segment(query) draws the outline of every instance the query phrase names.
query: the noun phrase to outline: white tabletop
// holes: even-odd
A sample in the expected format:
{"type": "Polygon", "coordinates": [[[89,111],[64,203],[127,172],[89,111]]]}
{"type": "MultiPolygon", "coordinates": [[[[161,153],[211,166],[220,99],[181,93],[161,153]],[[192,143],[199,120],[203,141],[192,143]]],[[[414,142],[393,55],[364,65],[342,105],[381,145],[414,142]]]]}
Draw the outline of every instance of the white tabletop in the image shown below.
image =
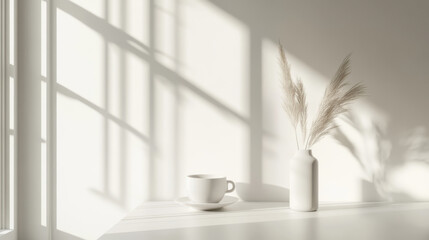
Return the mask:
{"type": "Polygon", "coordinates": [[[321,204],[319,211],[307,213],[291,211],[286,203],[248,202],[238,202],[219,211],[197,211],[173,202],[152,202],[141,205],[99,239],[106,240],[114,240],[145,239],[156,240],[160,239],[167,240],[171,239],[178,240],[216,240],[227,239],[242,240],[256,239],[267,240],[271,239],[312,240],[360,239],[365,240],[429,240],[429,203],[397,203],[393,204],[385,203],[331,204],[321,204]]]}

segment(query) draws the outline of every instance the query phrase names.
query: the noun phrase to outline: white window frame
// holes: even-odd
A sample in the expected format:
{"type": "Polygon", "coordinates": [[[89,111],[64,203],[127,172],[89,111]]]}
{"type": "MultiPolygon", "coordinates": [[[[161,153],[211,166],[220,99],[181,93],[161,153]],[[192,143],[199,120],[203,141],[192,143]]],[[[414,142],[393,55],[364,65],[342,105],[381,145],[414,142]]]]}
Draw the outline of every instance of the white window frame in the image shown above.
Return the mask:
{"type": "Polygon", "coordinates": [[[8,170],[8,142],[9,136],[8,131],[8,113],[7,100],[8,96],[7,91],[8,88],[7,83],[7,63],[8,59],[7,42],[7,1],[2,0],[0,4],[1,17],[0,21],[1,27],[1,58],[0,62],[1,64],[0,101],[0,229],[9,229],[9,207],[8,195],[9,190],[8,187],[9,183],[8,170]]]}
{"type": "MultiPolygon", "coordinates": [[[[16,215],[15,214],[16,188],[15,179],[11,180],[11,176],[16,176],[16,174],[11,175],[11,161],[15,161],[9,157],[11,157],[10,152],[10,133],[9,114],[15,114],[10,112],[9,107],[10,88],[9,84],[10,80],[9,78],[14,71],[9,68],[10,54],[15,54],[10,51],[9,34],[16,34],[15,31],[11,33],[9,28],[10,20],[10,16],[13,16],[16,18],[16,14],[10,15],[10,3],[14,5],[14,12],[16,8],[16,4],[15,0],[0,0],[0,50],[1,54],[0,59],[0,238],[3,240],[12,239],[16,239],[16,232],[14,232],[16,215]],[[13,193],[11,191],[11,186],[15,189],[13,193]],[[15,195],[11,198],[11,194],[15,195]],[[14,210],[10,207],[14,206],[14,210]]],[[[13,19],[13,24],[17,22],[13,19]]],[[[16,143],[16,133],[14,139],[16,143]]],[[[16,148],[15,143],[13,148],[16,148]]],[[[16,154],[11,155],[15,156],[16,154]]]]}

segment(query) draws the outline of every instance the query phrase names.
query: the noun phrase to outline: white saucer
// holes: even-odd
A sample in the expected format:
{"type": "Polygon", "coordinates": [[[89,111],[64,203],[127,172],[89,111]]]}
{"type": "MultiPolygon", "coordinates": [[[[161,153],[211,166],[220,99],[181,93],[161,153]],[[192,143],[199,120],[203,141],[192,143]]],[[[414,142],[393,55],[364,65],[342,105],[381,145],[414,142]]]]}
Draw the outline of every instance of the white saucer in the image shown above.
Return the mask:
{"type": "Polygon", "coordinates": [[[220,209],[221,208],[232,204],[240,200],[236,197],[228,196],[224,196],[224,197],[220,202],[216,203],[197,203],[193,202],[187,197],[181,197],[176,199],[175,201],[180,204],[192,207],[196,209],[205,211],[210,210],[220,209]]]}

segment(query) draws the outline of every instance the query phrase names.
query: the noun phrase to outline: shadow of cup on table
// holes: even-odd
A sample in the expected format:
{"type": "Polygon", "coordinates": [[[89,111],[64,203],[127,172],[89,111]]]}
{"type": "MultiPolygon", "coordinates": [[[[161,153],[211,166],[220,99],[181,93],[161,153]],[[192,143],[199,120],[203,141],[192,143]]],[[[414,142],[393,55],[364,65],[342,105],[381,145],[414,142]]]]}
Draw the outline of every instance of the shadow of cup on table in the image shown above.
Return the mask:
{"type": "Polygon", "coordinates": [[[266,184],[253,184],[240,182],[236,182],[236,192],[239,197],[244,201],[248,201],[261,202],[265,201],[268,202],[289,202],[289,189],[282,187],[274,185],[266,184]]]}

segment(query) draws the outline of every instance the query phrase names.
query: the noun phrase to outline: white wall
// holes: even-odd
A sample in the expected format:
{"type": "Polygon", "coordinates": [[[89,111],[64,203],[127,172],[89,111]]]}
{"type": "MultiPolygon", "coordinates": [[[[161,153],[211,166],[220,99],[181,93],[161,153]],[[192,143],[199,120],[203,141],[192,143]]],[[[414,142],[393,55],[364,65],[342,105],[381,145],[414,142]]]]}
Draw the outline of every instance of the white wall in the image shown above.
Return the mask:
{"type": "Polygon", "coordinates": [[[429,115],[426,109],[429,51],[426,45],[429,40],[429,17],[425,12],[429,4],[425,1],[325,1],[321,2],[293,1],[268,1],[127,0],[54,0],[52,4],[49,53],[51,58],[48,94],[51,108],[40,114],[48,117],[47,127],[51,137],[47,144],[56,167],[52,176],[55,186],[53,190],[54,239],[93,239],[98,237],[134,207],[147,200],[170,200],[185,194],[184,176],[191,173],[220,173],[237,182],[237,194],[245,200],[284,201],[288,200],[288,160],[295,152],[294,138],[287,118],[281,107],[280,72],[277,63],[277,40],[284,44],[295,75],[302,77],[310,100],[312,116],[327,83],[344,57],[352,51],[352,82],[362,81],[368,88],[368,96],[354,105],[352,113],[341,120],[341,127],[332,138],[326,138],[314,147],[314,155],[320,160],[320,201],[336,201],[429,200],[428,173],[429,140],[427,131],[429,115]]]}

